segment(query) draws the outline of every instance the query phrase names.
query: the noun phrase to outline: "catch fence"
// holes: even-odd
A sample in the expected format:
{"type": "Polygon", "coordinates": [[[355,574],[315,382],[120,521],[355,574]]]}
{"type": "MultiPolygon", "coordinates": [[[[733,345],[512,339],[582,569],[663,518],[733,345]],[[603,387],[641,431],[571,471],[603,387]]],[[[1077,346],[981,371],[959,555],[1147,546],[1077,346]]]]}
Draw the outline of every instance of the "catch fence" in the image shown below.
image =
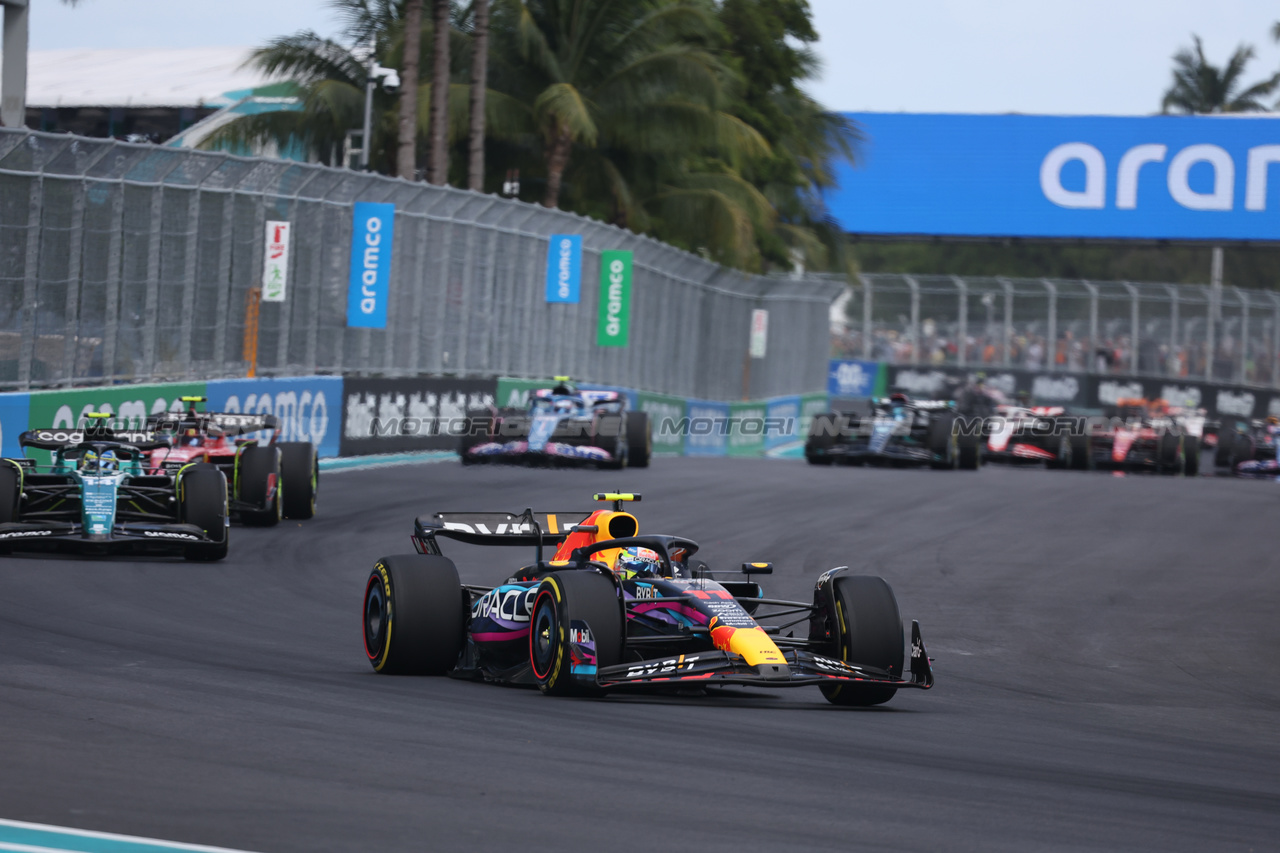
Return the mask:
{"type": "Polygon", "coordinates": [[[1203,285],[919,275],[863,274],[850,297],[847,329],[835,337],[835,356],[905,365],[1006,368],[1045,372],[1146,376],[1280,388],[1280,293],[1203,285]]]}
{"type": "Polygon", "coordinates": [[[0,390],[243,376],[247,372],[246,317],[252,313],[251,291],[262,283],[265,221],[284,220],[293,223],[286,301],[258,303],[257,374],[267,377],[327,373],[361,376],[572,376],[585,380],[705,399],[759,398],[821,390],[827,378],[829,305],[846,285],[842,280],[749,276],[627,231],[567,213],[494,196],[315,165],[17,130],[0,130],[0,390]],[[356,201],[395,203],[396,218],[387,329],[346,327],[353,207],[356,201]],[[634,251],[630,344],[623,349],[596,346],[600,252],[615,249],[634,251]],[[583,238],[581,302],[549,305],[544,298],[548,236],[579,233],[583,238]],[[770,311],[766,357],[747,359],[751,312],[758,307],[770,311]]]}

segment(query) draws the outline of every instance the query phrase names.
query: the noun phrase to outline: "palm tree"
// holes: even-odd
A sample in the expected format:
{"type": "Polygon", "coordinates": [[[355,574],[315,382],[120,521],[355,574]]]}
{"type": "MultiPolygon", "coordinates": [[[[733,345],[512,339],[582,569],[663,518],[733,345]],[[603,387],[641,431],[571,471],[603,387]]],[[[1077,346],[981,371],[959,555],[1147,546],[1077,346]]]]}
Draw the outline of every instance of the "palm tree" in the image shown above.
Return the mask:
{"type": "MultiPolygon", "coordinates": [[[[247,64],[261,71],[266,77],[289,82],[301,102],[301,110],[276,111],[243,116],[225,125],[200,144],[204,148],[240,147],[256,145],[300,146],[313,156],[336,165],[335,153],[343,147],[348,131],[362,124],[368,58],[344,45],[306,30],[293,35],[278,38],[251,53],[247,64]]],[[[395,132],[388,127],[392,106],[392,97],[375,88],[374,97],[374,131],[370,146],[372,167],[380,170],[394,163],[394,151],[388,153],[386,144],[395,132]]]]}
{"type": "Polygon", "coordinates": [[[489,0],[474,0],[472,14],[473,60],[471,76],[470,121],[469,147],[470,153],[468,183],[469,188],[478,192],[483,192],[485,166],[486,98],[489,52],[488,46],[490,25],[489,0]]]}
{"type": "Polygon", "coordinates": [[[1280,85],[1280,72],[1272,76],[1241,90],[1241,78],[1247,65],[1255,56],[1252,46],[1242,44],[1234,52],[1225,67],[1220,68],[1209,63],[1204,54],[1201,39],[1193,35],[1194,49],[1181,49],[1174,57],[1173,84],[1165,94],[1162,104],[1162,113],[1176,112],[1190,114],[1261,112],[1268,110],[1261,99],[1273,93],[1280,85]]]}
{"type": "Polygon", "coordinates": [[[417,118],[422,8],[423,0],[405,0],[402,73],[397,148],[397,175],[410,181],[416,177],[416,148],[418,124],[417,118]]]}
{"type": "Polygon", "coordinates": [[[446,184],[448,177],[448,164],[450,53],[451,18],[452,6],[450,0],[433,0],[434,56],[431,97],[430,130],[430,156],[428,168],[428,180],[434,184],[446,184]]]}

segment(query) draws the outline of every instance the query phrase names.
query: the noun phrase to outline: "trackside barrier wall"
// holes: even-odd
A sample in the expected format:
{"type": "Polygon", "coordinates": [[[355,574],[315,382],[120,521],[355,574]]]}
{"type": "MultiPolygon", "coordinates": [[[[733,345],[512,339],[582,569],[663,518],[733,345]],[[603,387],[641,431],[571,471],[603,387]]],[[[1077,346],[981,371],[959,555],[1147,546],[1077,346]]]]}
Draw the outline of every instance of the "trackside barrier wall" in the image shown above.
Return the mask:
{"type": "MultiPolygon", "coordinates": [[[[453,433],[468,409],[482,406],[524,407],[530,390],[553,385],[550,379],[422,377],[412,379],[310,376],[302,377],[213,380],[202,382],[127,385],[58,391],[0,393],[0,456],[23,456],[16,439],[23,430],[40,427],[72,427],[83,424],[89,412],[108,412],[138,428],[150,415],[184,410],[183,396],[207,396],[209,410],[276,415],[280,420],[281,440],[314,442],[323,458],[434,450],[457,450],[460,438],[453,433]]],[[[829,407],[827,394],[799,395],[758,402],[729,404],[648,393],[614,386],[592,386],[625,394],[631,406],[649,413],[653,429],[655,454],[718,456],[790,455],[798,452],[808,429],[808,417],[829,407]]]]}
{"type": "Polygon", "coordinates": [[[324,166],[0,128],[0,391],[164,381],[234,379],[248,374],[245,330],[250,307],[260,309],[256,348],[259,377],[330,375],[400,377],[447,374],[468,378],[570,374],[576,378],[689,397],[728,399],[742,394],[752,310],[769,310],[767,357],[749,360],[751,397],[821,390],[829,351],[829,307],[848,282],[812,277],[760,277],[724,268],[693,254],[597,221],[515,200],[324,166]],[[347,327],[355,203],[360,201],[395,205],[385,329],[347,327]],[[601,252],[626,249],[634,252],[630,347],[597,346],[601,252]],[[555,233],[582,237],[581,302],[551,305],[545,300],[549,237],[555,233]],[[285,301],[250,304],[250,291],[262,283],[266,221],[292,223],[285,301]]]}
{"type": "MultiPolygon", "coordinates": [[[[1050,405],[1081,409],[1099,409],[1127,398],[1166,399],[1171,405],[1204,408],[1211,418],[1232,417],[1259,418],[1280,414],[1280,393],[1249,386],[1127,375],[1050,374],[1030,370],[878,365],[873,369],[876,375],[874,396],[882,396],[889,390],[901,390],[915,397],[941,399],[952,397],[957,388],[976,380],[980,372],[985,374],[985,384],[1012,400],[1021,392],[1028,393],[1034,405],[1050,405]]],[[[839,381],[867,375],[867,363],[832,360],[828,392],[832,398],[866,398],[869,381],[839,381]]]]}

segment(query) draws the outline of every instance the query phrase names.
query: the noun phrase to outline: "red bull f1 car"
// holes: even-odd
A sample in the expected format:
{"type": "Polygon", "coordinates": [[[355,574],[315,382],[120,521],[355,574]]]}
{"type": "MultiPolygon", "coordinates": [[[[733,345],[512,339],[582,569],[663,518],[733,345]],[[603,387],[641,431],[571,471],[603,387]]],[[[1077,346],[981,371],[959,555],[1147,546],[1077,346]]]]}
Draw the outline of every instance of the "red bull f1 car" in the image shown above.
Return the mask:
{"type": "Polygon", "coordinates": [[[833,704],[863,706],[885,703],[903,688],[930,688],[935,681],[918,625],[913,621],[906,677],[903,627],[894,593],[882,578],[850,574],[844,566],[818,576],[811,603],[767,598],[753,577],[772,573],[769,563],[744,563],[739,580],[724,580],[695,558],[698,543],[676,535],[641,535],[636,517],[621,507],[640,495],[600,494],[595,499],[613,502],[613,508],[591,512],[447,512],[416,521],[412,538],[417,553],[378,559],[363,588],[363,633],[367,659],[378,673],[443,675],[508,684],[537,686],[543,693],[593,695],[617,691],[733,685],[764,687],[817,686],[833,704]],[[455,564],[440,552],[444,538],[471,544],[532,547],[534,561],[514,569],[506,580],[492,587],[461,584],[455,564]]]}
{"type": "Polygon", "coordinates": [[[92,555],[133,554],[178,554],[190,560],[218,560],[226,556],[228,545],[227,485],[223,472],[213,465],[193,461],[173,470],[149,471],[146,456],[169,446],[170,438],[151,431],[114,431],[106,425],[111,414],[93,413],[85,429],[31,429],[19,437],[21,447],[50,453],[50,464],[39,464],[35,458],[0,459],[0,554],[17,550],[71,552],[92,555]]]}
{"type": "Polygon", "coordinates": [[[647,467],[651,457],[652,439],[648,413],[628,410],[625,396],[617,392],[579,390],[564,377],[558,377],[556,387],[532,391],[528,410],[510,409],[479,409],[469,412],[459,452],[463,464],[498,462],[532,464],[586,464],[604,468],[647,467]]]}
{"type": "Polygon", "coordinates": [[[147,465],[150,473],[177,471],[194,462],[208,463],[222,470],[228,483],[228,503],[231,514],[247,525],[266,526],[275,525],[283,518],[304,520],[314,517],[318,487],[318,453],[311,442],[279,442],[279,423],[275,415],[199,412],[196,405],[205,402],[205,397],[183,397],[188,406],[186,413],[155,415],[148,422],[148,427],[169,439],[165,445],[150,451],[147,465]]]}

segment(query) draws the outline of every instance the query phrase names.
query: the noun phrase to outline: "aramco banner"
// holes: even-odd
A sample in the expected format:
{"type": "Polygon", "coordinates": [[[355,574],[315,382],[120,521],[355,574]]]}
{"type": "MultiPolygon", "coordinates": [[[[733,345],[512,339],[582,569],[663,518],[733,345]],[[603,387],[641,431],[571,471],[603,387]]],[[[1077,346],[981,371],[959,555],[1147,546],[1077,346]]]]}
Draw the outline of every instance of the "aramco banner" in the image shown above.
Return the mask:
{"type": "Polygon", "coordinates": [[[633,255],[632,251],[603,251],[601,255],[601,273],[597,345],[604,347],[624,347],[628,345],[630,313],[633,255]]]}
{"type": "Polygon", "coordinates": [[[348,297],[347,326],[352,327],[386,329],[390,273],[394,238],[394,205],[385,203],[355,202],[353,210],[353,226],[348,297]]]}
{"type": "Polygon", "coordinates": [[[840,166],[839,189],[827,195],[827,203],[845,231],[866,234],[1221,240],[1280,240],[1280,118],[1268,116],[1172,116],[1122,117],[847,113],[867,135],[858,164],[840,166]]]}

